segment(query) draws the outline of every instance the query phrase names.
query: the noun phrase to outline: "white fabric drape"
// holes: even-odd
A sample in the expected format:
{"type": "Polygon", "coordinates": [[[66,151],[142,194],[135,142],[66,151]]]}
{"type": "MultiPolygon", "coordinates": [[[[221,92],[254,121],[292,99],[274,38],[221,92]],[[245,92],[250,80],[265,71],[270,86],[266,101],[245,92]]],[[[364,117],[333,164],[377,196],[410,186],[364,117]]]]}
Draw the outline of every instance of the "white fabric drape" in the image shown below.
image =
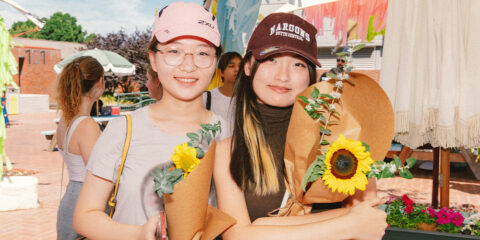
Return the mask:
{"type": "Polygon", "coordinates": [[[469,148],[480,147],[480,60],[480,1],[476,0],[390,0],[389,2],[380,83],[389,97],[393,105],[395,114],[395,140],[411,148],[415,148],[429,142],[432,146],[451,147],[464,147],[469,148]]]}

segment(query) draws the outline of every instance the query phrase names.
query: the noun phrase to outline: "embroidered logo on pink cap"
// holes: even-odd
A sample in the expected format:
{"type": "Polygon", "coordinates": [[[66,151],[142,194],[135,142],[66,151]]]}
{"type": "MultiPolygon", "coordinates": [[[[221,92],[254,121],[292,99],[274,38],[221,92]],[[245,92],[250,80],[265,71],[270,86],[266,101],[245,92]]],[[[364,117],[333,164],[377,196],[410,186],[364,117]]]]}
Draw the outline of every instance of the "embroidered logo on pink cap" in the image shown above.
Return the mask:
{"type": "Polygon", "coordinates": [[[217,22],[215,17],[201,6],[194,3],[174,2],[169,5],[160,11],[156,17],[153,29],[153,33],[157,40],[162,43],[167,42],[175,38],[183,36],[193,36],[205,39],[217,47],[220,46],[220,34],[218,31],[217,22]]]}

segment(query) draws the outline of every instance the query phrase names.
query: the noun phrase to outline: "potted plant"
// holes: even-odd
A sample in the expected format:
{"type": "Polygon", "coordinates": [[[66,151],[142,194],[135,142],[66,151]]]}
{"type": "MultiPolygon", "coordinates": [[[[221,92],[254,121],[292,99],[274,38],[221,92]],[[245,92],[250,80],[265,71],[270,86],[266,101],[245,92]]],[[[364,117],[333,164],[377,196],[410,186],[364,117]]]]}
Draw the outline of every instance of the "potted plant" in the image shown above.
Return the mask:
{"type": "Polygon", "coordinates": [[[387,221],[389,226],[383,239],[473,239],[480,239],[480,214],[472,215],[467,218],[464,218],[470,214],[458,212],[452,209],[443,208],[437,209],[414,203],[406,194],[400,199],[392,200],[387,203],[385,210],[387,213],[387,221]]]}

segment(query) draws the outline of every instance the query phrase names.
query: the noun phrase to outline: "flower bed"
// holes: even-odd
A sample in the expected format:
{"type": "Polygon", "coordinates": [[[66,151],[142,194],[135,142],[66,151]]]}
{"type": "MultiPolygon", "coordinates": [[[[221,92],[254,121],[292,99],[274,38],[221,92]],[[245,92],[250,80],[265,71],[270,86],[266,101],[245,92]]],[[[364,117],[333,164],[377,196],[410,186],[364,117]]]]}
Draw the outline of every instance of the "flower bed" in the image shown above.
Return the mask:
{"type": "Polygon", "coordinates": [[[450,209],[445,208],[439,209],[435,209],[414,203],[406,194],[400,199],[394,200],[387,203],[385,210],[387,213],[387,221],[389,225],[384,239],[430,239],[433,237],[436,239],[463,239],[480,239],[480,214],[463,213],[450,209]],[[412,238],[413,233],[416,237],[412,238]]]}

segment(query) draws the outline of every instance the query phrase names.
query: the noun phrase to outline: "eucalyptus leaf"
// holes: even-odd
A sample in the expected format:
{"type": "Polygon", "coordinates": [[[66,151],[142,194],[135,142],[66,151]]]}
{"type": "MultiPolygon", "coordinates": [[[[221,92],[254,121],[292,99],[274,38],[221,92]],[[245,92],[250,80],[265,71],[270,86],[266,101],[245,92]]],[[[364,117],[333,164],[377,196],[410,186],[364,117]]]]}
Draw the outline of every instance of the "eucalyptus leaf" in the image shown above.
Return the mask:
{"type": "Polygon", "coordinates": [[[346,52],[339,52],[335,54],[340,57],[348,56],[348,53],[346,52]]]}
{"type": "Polygon", "coordinates": [[[154,191],[161,197],[165,194],[172,194],[173,192],[174,185],[183,179],[183,177],[184,173],[182,169],[178,169],[176,168],[170,171],[168,165],[167,167],[161,168],[157,168],[155,169],[153,174],[154,180],[154,191]]]}
{"type": "Polygon", "coordinates": [[[320,130],[320,133],[327,135],[331,135],[331,130],[327,129],[324,129],[323,126],[320,130]]]}
{"type": "Polygon", "coordinates": [[[319,113],[319,114],[318,118],[322,121],[321,122],[325,124],[326,123],[326,119],[323,115],[319,113]]]}
{"type": "Polygon", "coordinates": [[[198,141],[199,139],[199,138],[198,134],[197,134],[193,132],[190,132],[186,134],[188,138],[192,139],[190,140],[198,141]]]}
{"type": "Polygon", "coordinates": [[[211,143],[212,139],[212,135],[208,132],[206,132],[205,137],[206,135],[207,144],[209,145],[211,143]]]}
{"type": "Polygon", "coordinates": [[[197,149],[197,153],[196,157],[198,158],[202,158],[205,154],[205,152],[202,148],[198,147],[195,149],[197,149]]]}

